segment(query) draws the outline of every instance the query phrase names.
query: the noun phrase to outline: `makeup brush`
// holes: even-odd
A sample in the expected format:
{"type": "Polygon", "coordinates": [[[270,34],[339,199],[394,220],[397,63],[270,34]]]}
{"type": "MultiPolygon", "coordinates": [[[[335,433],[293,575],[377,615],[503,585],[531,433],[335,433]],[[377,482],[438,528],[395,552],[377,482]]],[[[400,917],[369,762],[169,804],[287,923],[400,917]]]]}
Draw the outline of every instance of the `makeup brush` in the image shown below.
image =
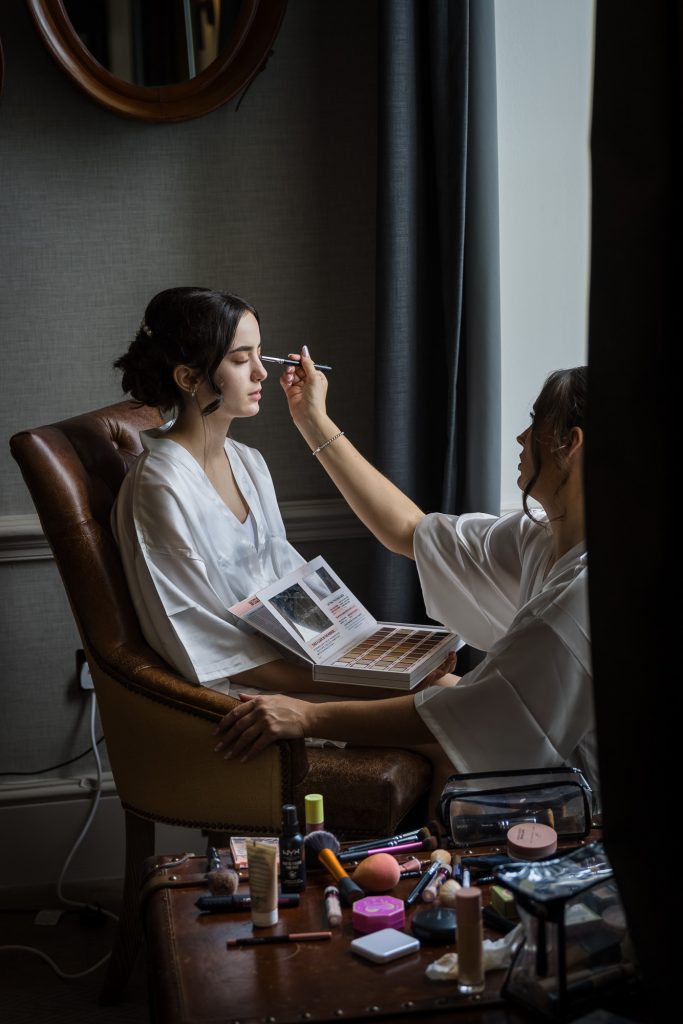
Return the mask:
{"type": "Polygon", "coordinates": [[[344,856],[364,852],[371,849],[396,846],[404,843],[423,840],[430,836],[430,830],[425,826],[418,829],[393,836],[355,843],[347,847],[344,852],[344,856]]]}
{"type": "Polygon", "coordinates": [[[232,869],[228,868],[222,868],[218,870],[209,871],[206,876],[208,888],[212,895],[217,896],[226,896],[234,894],[237,890],[239,883],[239,874],[232,869]]]}
{"type": "Polygon", "coordinates": [[[339,842],[333,834],[324,830],[318,830],[306,835],[304,839],[304,845],[306,852],[307,865],[310,859],[316,860],[325,867],[333,878],[345,903],[352,904],[356,900],[366,895],[363,889],[355,883],[338,860],[337,854],[340,848],[339,842]]]}
{"type": "Polygon", "coordinates": [[[339,855],[339,859],[340,863],[346,863],[350,861],[361,861],[370,856],[380,853],[389,853],[394,855],[427,850],[432,851],[436,850],[438,844],[436,838],[431,835],[424,839],[384,846],[380,845],[358,852],[345,851],[339,855]]]}
{"type": "Polygon", "coordinates": [[[309,837],[314,834],[322,836],[325,842],[321,845],[327,846],[336,856],[340,853],[341,845],[336,836],[331,832],[324,830],[316,830],[315,833],[309,833],[304,838],[304,849],[306,864],[308,868],[314,868],[319,865],[318,853],[322,846],[313,846],[310,841],[309,837]]]}

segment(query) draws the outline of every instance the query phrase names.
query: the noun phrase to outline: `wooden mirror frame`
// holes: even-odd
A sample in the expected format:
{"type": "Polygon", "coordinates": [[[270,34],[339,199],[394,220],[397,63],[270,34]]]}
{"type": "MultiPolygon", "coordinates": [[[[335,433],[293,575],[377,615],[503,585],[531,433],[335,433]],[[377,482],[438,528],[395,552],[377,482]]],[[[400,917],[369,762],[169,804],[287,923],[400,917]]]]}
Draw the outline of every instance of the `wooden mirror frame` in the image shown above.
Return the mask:
{"type": "Polygon", "coordinates": [[[139,86],[118,78],[98,63],[76,34],[61,0],[26,0],[39,32],[49,51],[58,64],[77,85],[94,100],[119,115],[148,122],[177,122],[199,117],[214,110],[240,92],[262,69],[270,53],[284,16],[287,0],[244,0],[236,25],[225,48],[209,66],[197,76],[183,83],[158,87],[139,86]]]}

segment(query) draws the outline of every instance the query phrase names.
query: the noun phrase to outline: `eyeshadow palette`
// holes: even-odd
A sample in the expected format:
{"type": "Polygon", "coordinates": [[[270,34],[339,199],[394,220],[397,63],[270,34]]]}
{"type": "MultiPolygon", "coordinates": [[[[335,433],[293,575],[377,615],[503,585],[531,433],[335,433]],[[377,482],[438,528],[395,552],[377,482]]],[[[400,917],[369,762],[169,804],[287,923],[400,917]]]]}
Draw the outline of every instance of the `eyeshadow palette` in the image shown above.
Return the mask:
{"type": "Polygon", "coordinates": [[[342,681],[345,673],[353,674],[362,673],[370,684],[380,686],[385,685],[393,688],[402,683],[410,688],[422,680],[427,673],[443,662],[449,650],[454,650],[453,634],[443,628],[403,624],[381,623],[376,631],[347,650],[330,664],[315,667],[313,678],[342,681]]]}
{"type": "Polygon", "coordinates": [[[314,680],[356,683],[409,691],[444,662],[448,654],[462,646],[460,638],[444,627],[413,624],[378,622],[367,610],[322,557],[319,556],[229,609],[235,616],[288,651],[310,663],[314,680]]]}

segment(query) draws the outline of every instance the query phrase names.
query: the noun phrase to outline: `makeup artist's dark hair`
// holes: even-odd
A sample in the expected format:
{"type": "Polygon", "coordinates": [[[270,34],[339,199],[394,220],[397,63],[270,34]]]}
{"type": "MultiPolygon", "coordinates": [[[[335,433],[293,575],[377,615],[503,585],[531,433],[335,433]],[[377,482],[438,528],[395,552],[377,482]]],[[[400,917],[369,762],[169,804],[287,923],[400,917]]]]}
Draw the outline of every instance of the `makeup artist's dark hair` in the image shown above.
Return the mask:
{"type": "Polygon", "coordinates": [[[181,393],[173,378],[173,370],[179,365],[186,365],[196,372],[198,380],[207,379],[216,396],[201,412],[207,416],[221,405],[222,395],[214,379],[215,371],[232,344],[241,316],[250,311],[259,323],[259,315],[252,305],[234,294],[195,287],[178,287],[164,290],[155,295],[148,304],[142,321],[128,351],[114,362],[114,367],[122,371],[122,389],[142,404],[169,410],[179,406],[181,393]]]}
{"type": "MultiPolygon", "coordinates": [[[[580,366],[570,369],[553,371],[546,379],[540,393],[533,406],[532,447],[533,473],[523,490],[523,506],[527,515],[537,521],[530,513],[528,498],[539,476],[541,468],[540,442],[547,448],[558,466],[563,466],[563,449],[567,446],[572,428],[577,427],[584,429],[586,409],[587,381],[587,366],[580,366]]],[[[558,486],[559,493],[567,477],[567,473],[558,486]]]]}

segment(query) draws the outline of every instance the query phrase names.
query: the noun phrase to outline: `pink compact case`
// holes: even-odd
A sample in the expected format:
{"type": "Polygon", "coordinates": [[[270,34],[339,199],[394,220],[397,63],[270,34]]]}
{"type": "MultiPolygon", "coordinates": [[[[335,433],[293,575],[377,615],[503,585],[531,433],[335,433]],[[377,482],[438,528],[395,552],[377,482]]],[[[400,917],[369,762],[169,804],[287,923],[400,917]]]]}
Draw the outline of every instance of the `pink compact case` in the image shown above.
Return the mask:
{"type": "Polygon", "coordinates": [[[401,929],[405,923],[404,901],[393,896],[378,895],[364,897],[354,902],[352,913],[353,928],[357,931],[366,934],[387,928],[401,929]]]}

